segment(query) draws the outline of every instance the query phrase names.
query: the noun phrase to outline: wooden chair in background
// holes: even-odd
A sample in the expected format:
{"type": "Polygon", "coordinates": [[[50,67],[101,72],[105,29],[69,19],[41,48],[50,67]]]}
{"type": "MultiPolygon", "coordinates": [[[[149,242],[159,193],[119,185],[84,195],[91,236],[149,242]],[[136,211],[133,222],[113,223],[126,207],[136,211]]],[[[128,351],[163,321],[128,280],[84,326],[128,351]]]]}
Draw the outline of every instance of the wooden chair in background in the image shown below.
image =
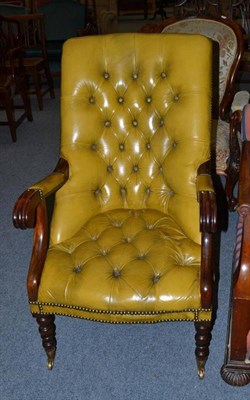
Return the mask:
{"type": "Polygon", "coordinates": [[[28,93],[23,62],[22,49],[18,43],[17,36],[20,31],[18,23],[0,16],[0,97],[1,107],[6,111],[7,121],[0,121],[0,125],[9,125],[11,136],[14,143],[16,140],[16,129],[26,118],[30,121],[33,120],[28,93]],[[16,118],[16,109],[24,109],[23,113],[16,118]],[[22,104],[17,105],[16,100],[16,96],[20,96],[22,100],[22,104]]]}
{"type": "Polygon", "coordinates": [[[29,14],[25,15],[17,15],[10,17],[20,23],[20,43],[24,49],[24,59],[23,59],[26,76],[29,82],[29,93],[37,96],[39,108],[41,111],[43,108],[43,96],[49,92],[51,98],[55,98],[53,81],[48,60],[44,24],[44,16],[41,14],[29,14]]]}

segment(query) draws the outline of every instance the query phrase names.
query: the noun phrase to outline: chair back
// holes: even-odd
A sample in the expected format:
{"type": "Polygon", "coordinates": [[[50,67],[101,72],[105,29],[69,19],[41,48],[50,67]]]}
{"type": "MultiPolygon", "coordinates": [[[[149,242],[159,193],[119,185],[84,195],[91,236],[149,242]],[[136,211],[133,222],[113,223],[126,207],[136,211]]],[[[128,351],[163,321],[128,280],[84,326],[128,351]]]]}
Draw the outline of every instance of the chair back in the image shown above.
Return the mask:
{"type": "Polygon", "coordinates": [[[24,77],[24,70],[22,57],[22,53],[23,49],[20,45],[19,39],[20,33],[20,27],[17,21],[6,18],[0,15],[0,73],[11,75],[13,79],[15,75],[22,73],[24,77]]]}
{"type": "Polygon", "coordinates": [[[20,27],[20,35],[19,40],[24,49],[26,56],[31,57],[41,56],[45,59],[47,59],[47,53],[45,33],[44,26],[44,14],[29,14],[25,15],[18,15],[9,18],[15,19],[19,23],[20,27]]]}
{"type": "Polygon", "coordinates": [[[87,220],[99,213],[113,209],[127,208],[132,209],[153,208],[168,213],[176,219],[185,233],[195,241],[200,242],[199,222],[199,210],[196,194],[196,177],[198,166],[210,158],[211,58],[211,40],[200,36],[149,34],[131,33],[84,37],[69,40],[64,44],[62,62],[61,107],[61,155],[68,161],[70,168],[70,178],[57,194],[52,224],[51,242],[57,243],[74,235],[87,220]]]}
{"type": "Polygon", "coordinates": [[[30,13],[29,12],[29,9],[21,4],[21,2],[10,2],[12,3],[2,2],[1,0],[0,7],[0,15],[5,16],[21,15],[30,13]]]}
{"type": "Polygon", "coordinates": [[[77,32],[82,29],[86,26],[87,12],[87,6],[84,4],[80,4],[71,0],[50,0],[45,3],[37,7],[37,12],[44,14],[45,20],[45,28],[46,36],[47,40],[52,41],[63,41],[69,38],[77,36],[77,32]]]}
{"type": "Polygon", "coordinates": [[[243,55],[244,41],[242,32],[240,27],[231,20],[223,17],[214,18],[206,17],[198,17],[188,17],[187,18],[177,17],[170,18],[162,23],[158,29],[163,33],[177,33],[200,34],[210,38],[219,44],[219,86],[218,88],[219,92],[220,114],[225,107],[224,104],[228,102],[228,96],[232,97],[235,92],[235,87],[234,89],[236,74],[243,55]]]}

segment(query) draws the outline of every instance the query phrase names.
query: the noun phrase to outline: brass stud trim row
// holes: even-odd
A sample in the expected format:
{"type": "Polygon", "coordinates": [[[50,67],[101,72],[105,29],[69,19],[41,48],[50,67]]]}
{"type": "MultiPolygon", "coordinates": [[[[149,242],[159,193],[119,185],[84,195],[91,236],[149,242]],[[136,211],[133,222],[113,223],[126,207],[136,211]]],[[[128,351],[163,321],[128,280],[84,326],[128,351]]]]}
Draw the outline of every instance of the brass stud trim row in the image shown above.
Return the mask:
{"type": "Polygon", "coordinates": [[[143,311],[145,312],[137,311],[116,311],[104,310],[92,309],[84,307],[71,305],[53,303],[43,302],[30,301],[29,304],[32,305],[37,305],[42,313],[43,311],[43,307],[48,307],[46,306],[53,307],[66,308],[75,310],[100,314],[121,315],[140,315],[144,316],[151,315],[172,314],[177,313],[191,312],[195,314],[196,318],[197,318],[199,313],[202,312],[210,312],[213,310],[211,309],[205,309],[201,308],[197,309],[172,310],[166,311],[167,310],[157,311],[143,311]]]}
{"type": "Polygon", "coordinates": [[[42,312],[38,314],[34,312],[32,313],[34,316],[39,315],[56,315],[74,318],[78,318],[90,321],[103,323],[116,324],[121,324],[125,325],[132,324],[136,325],[141,324],[154,324],[164,322],[211,322],[211,319],[200,319],[196,320],[195,318],[193,319],[187,319],[183,318],[172,320],[174,319],[159,319],[152,321],[117,321],[101,320],[93,318],[83,316],[79,316],[71,314],[60,313],[58,312],[52,313],[42,312]]]}

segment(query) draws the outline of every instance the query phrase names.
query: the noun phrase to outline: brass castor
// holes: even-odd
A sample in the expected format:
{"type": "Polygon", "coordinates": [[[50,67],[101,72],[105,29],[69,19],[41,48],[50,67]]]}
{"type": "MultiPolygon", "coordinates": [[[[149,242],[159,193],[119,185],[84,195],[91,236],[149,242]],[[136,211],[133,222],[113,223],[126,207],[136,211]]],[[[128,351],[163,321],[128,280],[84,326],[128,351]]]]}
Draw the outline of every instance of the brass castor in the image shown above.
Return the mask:
{"type": "Polygon", "coordinates": [[[52,370],[54,365],[55,351],[50,351],[52,352],[48,352],[47,355],[48,357],[47,362],[47,366],[48,370],[52,370]]]}
{"type": "Polygon", "coordinates": [[[205,361],[199,360],[197,360],[198,375],[199,379],[203,379],[205,375],[205,361]]]}

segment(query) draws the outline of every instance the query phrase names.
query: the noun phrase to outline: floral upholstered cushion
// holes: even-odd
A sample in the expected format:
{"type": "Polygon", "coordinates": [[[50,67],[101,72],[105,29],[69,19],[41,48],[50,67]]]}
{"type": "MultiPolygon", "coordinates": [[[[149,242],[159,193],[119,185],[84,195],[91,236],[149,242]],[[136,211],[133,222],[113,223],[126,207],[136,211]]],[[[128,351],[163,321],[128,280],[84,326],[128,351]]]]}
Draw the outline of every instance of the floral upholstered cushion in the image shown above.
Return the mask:
{"type": "MultiPolygon", "coordinates": [[[[207,19],[207,20],[196,18],[189,18],[187,19],[178,21],[164,28],[162,33],[181,33],[200,34],[210,38],[219,44],[219,89],[218,87],[219,96],[220,103],[225,93],[227,81],[231,66],[235,58],[237,47],[237,39],[233,30],[228,26],[216,21],[207,19]]],[[[217,121],[213,121],[213,129],[217,128],[217,132],[213,132],[213,136],[216,137],[216,169],[218,174],[225,174],[226,169],[229,156],[229,124],[226,122],[220,119],[217,121]]]]}
{"type": "Polygon", "coordinates": [[[219,59],[219,95],[220,101],[222,100],[226,87],[227,80],[230,69],[235,57],[237,49],[237,39],[235,34],[233,30],[228,26],[216,21],[212,20],[207,20],[196,18],[189,18],[184,20],[178,21],[168,26],[163,29],[162,33],[181,33],[200,34],[205,36],[219,43],[219,52],[220,50],[219,59]]]}
{"type": "Polygon", "coordinates": [[[215,144],[215,146],[216,152],[215,150],[216,158],[216,172],[220,175],[225,175],[225,170],[226,170],[229,157],[229,134],[230,128],[228,123],[220,119],[218,120],[212,120],[212,136],[216,139],[214,140],[215,144]]]}

